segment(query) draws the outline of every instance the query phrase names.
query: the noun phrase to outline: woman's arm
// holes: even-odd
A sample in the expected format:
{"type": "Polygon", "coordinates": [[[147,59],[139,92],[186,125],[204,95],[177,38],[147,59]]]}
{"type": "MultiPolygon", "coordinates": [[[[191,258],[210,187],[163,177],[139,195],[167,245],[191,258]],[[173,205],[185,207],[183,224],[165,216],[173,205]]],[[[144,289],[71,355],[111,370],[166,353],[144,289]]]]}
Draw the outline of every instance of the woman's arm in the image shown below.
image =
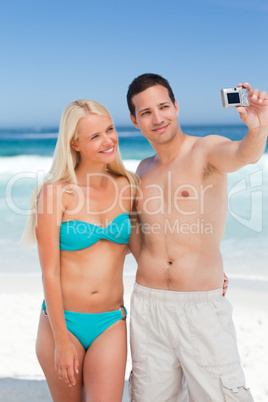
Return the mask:
{"type": "Polygon", "coordinates": [[[78,370],[78,357],[76,349],[69,336],[65,321],[60,276],[60,261],[59,234],[63,211],[62,200],[62,191],[60,185],[46,185],[42,191],[38,205],[37,218],[37,226],[36,233],[40,262],[42,270],[42,276],[46,305],[55,343],[55,368],[58,375],[69,385],[75,385],[74,372],[78,370]]]}
{"type": "Polygon", "coordinates": [[[141,251],[142,245],[142,234],[141,225],[137,214],[131,216],[131,220],[132,230],[128,245],[131,253],[132,253],[136,260],[137,262],[141,251]]]}

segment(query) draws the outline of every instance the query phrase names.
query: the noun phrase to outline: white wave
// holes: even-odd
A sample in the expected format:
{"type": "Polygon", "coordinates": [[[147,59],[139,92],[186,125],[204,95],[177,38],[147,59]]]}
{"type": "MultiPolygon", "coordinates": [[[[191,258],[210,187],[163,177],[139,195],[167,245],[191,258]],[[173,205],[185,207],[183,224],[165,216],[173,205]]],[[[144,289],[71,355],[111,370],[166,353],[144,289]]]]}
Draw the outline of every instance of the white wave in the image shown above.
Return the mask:
{"type": "Polygon", "coordinates": [[[138,166],[141,161],[139,160],[123,160],[124,166],[125,166],[127,170],[134,172],[136,172],[136,170],[138,166]]]}
{"type": "Polygon", "coordinates": [[[35,172],[39,171],[48,172],[51,166],[52,161],[52,157],[44,157],[36,155],[17,155],[19,156],[5,157],[0,157],[0,174],[14,174],[26,172],[35,172]]]}

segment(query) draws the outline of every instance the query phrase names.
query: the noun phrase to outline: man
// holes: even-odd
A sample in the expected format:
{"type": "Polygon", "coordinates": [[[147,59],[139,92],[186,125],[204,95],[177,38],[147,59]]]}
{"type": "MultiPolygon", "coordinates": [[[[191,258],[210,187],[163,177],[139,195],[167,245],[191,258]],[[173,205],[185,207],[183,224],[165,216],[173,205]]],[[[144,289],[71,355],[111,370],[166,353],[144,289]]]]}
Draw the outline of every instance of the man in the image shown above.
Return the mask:
{"type": "MultiPolygon", "coordinates": [[[[141,161],[137,173],[142,180],[136,203],[140,223],[136,224],[142,233],[142,246],[138,261],[138,268],[131,303],[131,316],[130,331],[133,366],[130,381],[131,402],[160,402],[187,401],[187,396],[193,402],[252,401],[252,397],[245,385],[244,375],[240,365],[231,313],[232,309],[229,302],[222,295],[223,273],[223,263],[220,251],[220,244],[224,231],[227,212],[227,173],[235,171],[245,165],[258,161],[265,149],[268,130],[268,99],[266,91],[252,90],[248,83],[243,84],[249,91],[250,107],[237,107],[242,121],[248,126],[248,134],[240,141],[232,141],[224,137],[211,135],[204,138],[189,136],[182,132],[178,120],[179,108],[168,82],[156,74],[145,74],[135,79],[129,87],[127,98],[132,122],[144,135],[156,151],[156,155],[141,161]],[[188,391],[183,386],[183,375],[186,380],[188,391]]],[[[136,233],[134,229],[130,246],[135,255],[136,233]]]]}

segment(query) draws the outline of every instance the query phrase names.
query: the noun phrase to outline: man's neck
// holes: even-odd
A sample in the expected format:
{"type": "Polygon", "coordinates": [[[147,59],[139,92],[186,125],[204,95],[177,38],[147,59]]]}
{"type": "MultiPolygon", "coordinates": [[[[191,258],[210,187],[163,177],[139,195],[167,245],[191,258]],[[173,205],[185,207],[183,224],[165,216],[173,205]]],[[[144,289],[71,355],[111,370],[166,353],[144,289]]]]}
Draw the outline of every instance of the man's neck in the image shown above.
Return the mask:
{"type": "Polygon", "coordinates": [[[152,144],[153,147],[157,154],[156,158],[158,159],[160,163],[164,164],[168,164],[174,160],[178,155],[179,154],[185,139],[185,133],[184,135],[180,127],[173,139],[166,143],[162,144],[152,144]]]}

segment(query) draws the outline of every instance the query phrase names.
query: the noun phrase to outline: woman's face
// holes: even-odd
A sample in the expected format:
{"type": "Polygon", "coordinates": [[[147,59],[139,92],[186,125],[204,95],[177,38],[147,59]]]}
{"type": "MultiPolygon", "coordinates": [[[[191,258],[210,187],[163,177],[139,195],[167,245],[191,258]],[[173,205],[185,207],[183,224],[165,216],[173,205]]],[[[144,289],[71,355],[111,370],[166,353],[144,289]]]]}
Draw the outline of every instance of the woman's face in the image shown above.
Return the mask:
{"type": "Polygon", "coordinates": [[[77,141],[72,141],[71,145],[76,151],[80,152],[81,161],[96,163],[107,164],[112,162],[115,160],[118,146],[118,137],[111,118],[104,115],[93,114],[89,114],[80,120],[77,127],[78,137],[77,141]]]}

